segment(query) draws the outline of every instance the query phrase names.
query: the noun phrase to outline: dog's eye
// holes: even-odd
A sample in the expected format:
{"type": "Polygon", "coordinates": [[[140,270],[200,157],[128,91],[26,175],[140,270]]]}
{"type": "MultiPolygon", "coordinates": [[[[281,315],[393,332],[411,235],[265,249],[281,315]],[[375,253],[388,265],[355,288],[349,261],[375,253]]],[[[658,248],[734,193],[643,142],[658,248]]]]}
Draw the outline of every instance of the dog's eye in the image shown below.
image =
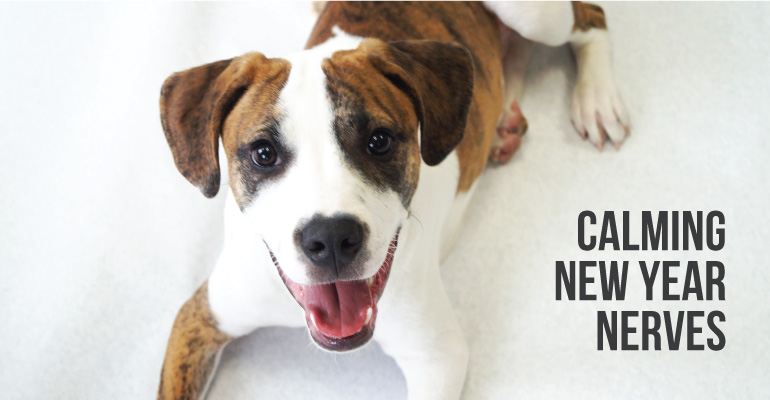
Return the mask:
{"type": "Polygon", "coordinates": [[[393,136],[391,131],[385,128],[377,128],[371,133],[367,146],[367,153],[377,156],[383,156],[388,154],[392,150],[393,144],[393,136]]]}
{"type": "Polygon", "coordinates": [[[281,161],[275,148],[272,144],[267,141],[259,141],[252,147],[251,154],[252,162],[259,167],[269,167],[277,165],[280,165],[281,161]]]}

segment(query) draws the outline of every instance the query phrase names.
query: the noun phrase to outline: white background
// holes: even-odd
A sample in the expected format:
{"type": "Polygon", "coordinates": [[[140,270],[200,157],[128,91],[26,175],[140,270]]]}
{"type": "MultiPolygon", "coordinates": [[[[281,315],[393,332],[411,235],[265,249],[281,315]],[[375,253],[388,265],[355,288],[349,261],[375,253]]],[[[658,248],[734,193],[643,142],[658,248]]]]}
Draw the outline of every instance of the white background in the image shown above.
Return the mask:
{"type": "MultiPolygon", "coordinates": [[[[575,73],[569,48],[537,47],[528,73],[522,107],[530,126],[522,147],[509,165],[489,169],[481,180],[462,239],[441,270],[472,352],[463,399],[646,398],[760,398],[768,395],[770,306],[768,182],[770,178],[770,7],[766,4],[614,4],[605,4],[613,45],[617,80],[632,118],[632,135],[620,152],[610,148],[601,153],[573,133],[567,113],[575,73]],[[625,302],[555,302],[555,260],[721,260],[726,266],[726,302],[646,302],[637,264],[630,269],[625,302]],[[640,210],[722,210],[727,218],[726,248],[719,252],[583,252],[577,248],[577,214],[583,210],[631,210],[633,241],[640,241],[640,210]],[[596,310],[680,310],[724,311],[727,345],[723,351],[600,352],[596,350],[596,310]]],[[[308,3],[251,4],[0,4],[0,388],[5,399],[153,399],[168,335],[176,311],[208,275],[221,246],[222,196],[208,201],[176,172],[158,120],[159,85],[174,71],[256,50],[277,58],[302,48],[313,22],[308,3]]],[[[406,385],[395,363],[374,344],[354,354],[333,356],[316,349],[301,329],[269,328],[229,345],[211,392],[211,399],[296,398],[339,399],[404,399],[406,385]]]]}

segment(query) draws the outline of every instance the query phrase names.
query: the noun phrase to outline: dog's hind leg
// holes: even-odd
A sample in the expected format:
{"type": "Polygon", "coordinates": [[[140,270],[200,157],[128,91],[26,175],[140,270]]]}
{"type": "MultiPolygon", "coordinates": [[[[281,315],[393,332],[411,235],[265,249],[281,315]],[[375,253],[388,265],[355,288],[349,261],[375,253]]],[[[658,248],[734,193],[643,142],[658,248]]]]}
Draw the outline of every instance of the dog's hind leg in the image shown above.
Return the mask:
{"type": "Polygon", "coordinates": [[[571,118],[576,130],[584,139],[588,137],[601,151],[605,139],[609,138],[618,148],[628,133],[629,119],[621,99],[612,73],[611,62],[611,50],[606,21],[602,9],[596,5],[579,2],[485,2],[486,6],[498,16],[503,23],[517,32],[526,39],[552,46],[556,46],[569,43],[575,55],[578,69],[577,83],[573,91],[571,118]]]}
{"type": "Polygon", "coordinates": [[[498,121],[493,148],[490,154],[492,161],[500,163],[507,162],[521,145],[521,136],[527,132],[527,121],[521,111],[519,104],[523,89],[523,83],[526,70],[532,52],[533,42],[524,38],[515,31],[500,22],[502,60],[504,76],[504,93],[503,108],[498,121]]]}

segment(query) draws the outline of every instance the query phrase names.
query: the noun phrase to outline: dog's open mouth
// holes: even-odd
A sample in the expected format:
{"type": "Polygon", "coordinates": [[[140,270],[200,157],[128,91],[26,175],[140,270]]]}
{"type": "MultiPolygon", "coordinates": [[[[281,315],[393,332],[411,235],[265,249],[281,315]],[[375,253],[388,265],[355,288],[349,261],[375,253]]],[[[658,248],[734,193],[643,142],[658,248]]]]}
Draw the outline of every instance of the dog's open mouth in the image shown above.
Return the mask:
{"type": "Polygon", "coordinates": [[[368,342],[372,337],[377,314],[377,303],[383,291],[388,278],[397,245],[398,232],[394,237],[389,246],[386,258],[375,275],[367,279],[350,281],[336,281],[328,284],[312,285],[304,285],[294,282],[284,274],[274,254],[270,251],[272,259],[280,275],[293,297],[305,311],[306,321],[312,337],[321,347],[331,351],[345,351],[357,348],[368,342]]]}

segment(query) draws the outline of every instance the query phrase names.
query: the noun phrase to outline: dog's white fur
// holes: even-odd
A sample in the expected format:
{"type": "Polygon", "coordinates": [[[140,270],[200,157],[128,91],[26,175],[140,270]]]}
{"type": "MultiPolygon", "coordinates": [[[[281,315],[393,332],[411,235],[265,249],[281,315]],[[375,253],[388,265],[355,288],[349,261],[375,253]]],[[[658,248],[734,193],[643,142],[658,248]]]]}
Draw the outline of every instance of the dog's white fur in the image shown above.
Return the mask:
{"type": "MultiPolygon", "coordinates": [[[[408,216],[396,193],[372,188],[344,159],[332,133],[332,107],[326,95],[321,60],[338,50],[355,48],[361,39],[336,30],[335,36],[316,48],[289,57],[292,69],[279,101],[286,122],[281,126],[286,140],[296,152],[295,162],[279,180],[260,189],[260,195],[241,211],[229,189],[225,208],[225,240],[222,253],[208,283],[209,303],[220,330],[233,337],[241,336],[263,326],[305,326],[304,315],[279,276],[263,241],[271,247],[287,276],[297,283],[308,283],[307,267],[292,240],[292,234],[300,222],[318,213],[330,215],[343,210],[356,216],[371,227],[372,257],[362,278],[375,274],[380,266],[393,234],[401,223],[399,243],[385,291],[378,304],[379,312],[374,338],[395,359],[405,375],[410,399],[458,399],[463,386],[468,358],[468,349],[443,287],[439,271],[440,258],[446,255],[458,236],[462,218],[473,191],[456,195],[460,165],[455,151],[437,166],[421,165],[418,188],[413,197],[408,216]]],[[[536,3],[506,4],[486,4],[507,24],[527,39],[551,45],[572,42],[580,68],[572,117],[578,130],[587,129],[592,141],[597,139],[596,118],[625,117],[609,67],[609,43],[605,32],[572,33],[572,9],[569,3],[548,4],[536,3]]],[[[610,128],[608,132],[613,140],[620,139],[619,133],[610,128]]]]}
{"type": "Polygon", "coordinates": [[[584,136],[586,136],[601,149],[602,136],[599,126],[603,127],[609,138],[617,147],[625,139],[630,122],[613,77],[611,62],[611,49],[608,31],[592,29],[586,32],[576,32],[570,36],[570,43],[576,58],[578,70],[577,84],[573,92],[571,118],[576,130],[584,136]]]}

